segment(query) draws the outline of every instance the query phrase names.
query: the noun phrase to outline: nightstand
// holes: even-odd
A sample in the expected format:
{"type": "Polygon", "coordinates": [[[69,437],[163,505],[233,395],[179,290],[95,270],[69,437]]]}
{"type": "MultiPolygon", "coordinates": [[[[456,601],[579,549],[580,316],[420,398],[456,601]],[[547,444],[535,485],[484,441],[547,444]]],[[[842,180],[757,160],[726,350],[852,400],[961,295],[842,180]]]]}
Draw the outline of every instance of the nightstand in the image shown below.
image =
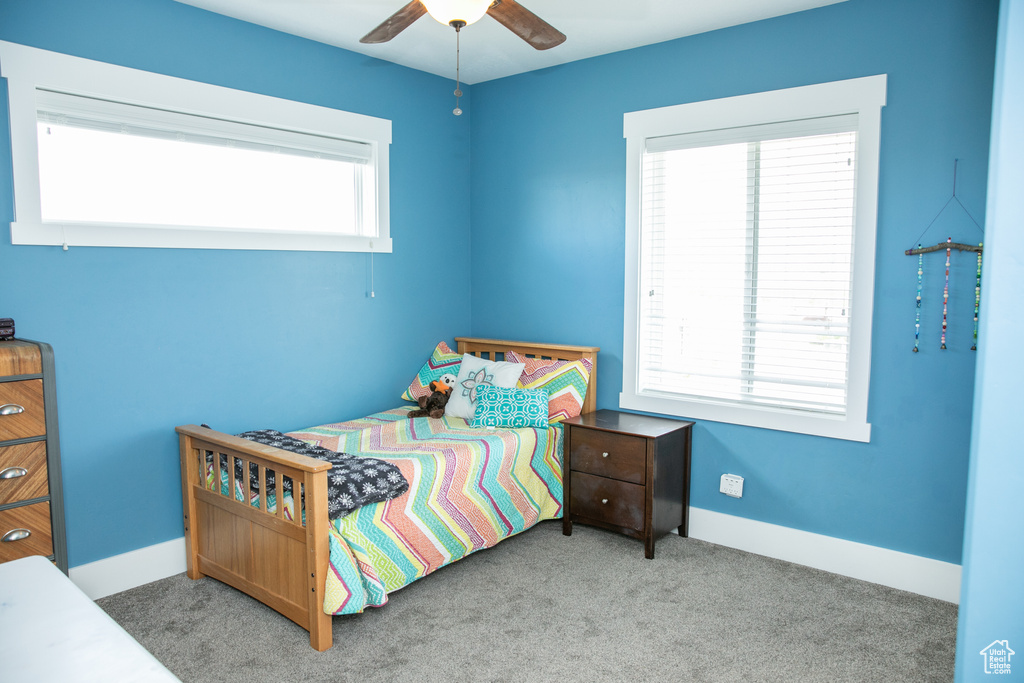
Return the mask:
{"type": "Polygon", "coordinates": [[[687,537],[691,447],[693,422],[673,420],[606,410],[599,410],[564,421],[564,496],[563,533],[571,536],[573,521],[600,527],[645,541],[645,558],[653,559],[656,538],[676,528],[680,536],[687,537]]]}

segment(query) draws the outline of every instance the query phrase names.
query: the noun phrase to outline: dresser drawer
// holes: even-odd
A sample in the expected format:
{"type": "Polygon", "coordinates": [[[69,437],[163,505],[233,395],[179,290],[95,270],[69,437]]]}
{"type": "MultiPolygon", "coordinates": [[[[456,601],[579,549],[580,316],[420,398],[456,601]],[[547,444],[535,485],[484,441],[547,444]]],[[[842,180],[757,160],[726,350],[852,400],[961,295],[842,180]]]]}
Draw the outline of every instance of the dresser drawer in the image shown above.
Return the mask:
{"type": "Polygon", "coordinates": [[[46,455],[46,442],[40,441],[31,443],[0,447],[0,505],[44,497],[49,494],[46,455]]]}
{"type": "Polygon", "coordinates": [[[581,429],[572,427],[570,454],[571,470],[578,471],[639,484],[646,482],[646,439],[638,437],[590,429],[581,429]]]}
{"type": "Polygon", "coordinates": [[[42,374],[43,366],[40,350],[35,343],[17,339],[13,340],[0,342],[0,376],[27,375],[42,374]]]}
{"type": "Polygon", "coordinates": [[[47,501],[0,511],[0,563],[32,555],[50,556],[54,553],[51,528],[50,506],[47,501]],[[6,540],[18,537],[22,531],[27,531],[29,535],[18,540],[6,540]]]}
{"type": "Polygon", "coordinates": [[[643,486],[574,471],[571,474],[571,509],[573,515],[582,517],[629,529],[640,531],[644,529],[645,490],[643,486]]]}
{"type": "Polygon", "coordinates": [[[40,436],[45,435],[45,420],[42,379],[8,382],[0,382],[0,410],[7,409],[12,414],[0,414],[0,441],[40,436]]]}

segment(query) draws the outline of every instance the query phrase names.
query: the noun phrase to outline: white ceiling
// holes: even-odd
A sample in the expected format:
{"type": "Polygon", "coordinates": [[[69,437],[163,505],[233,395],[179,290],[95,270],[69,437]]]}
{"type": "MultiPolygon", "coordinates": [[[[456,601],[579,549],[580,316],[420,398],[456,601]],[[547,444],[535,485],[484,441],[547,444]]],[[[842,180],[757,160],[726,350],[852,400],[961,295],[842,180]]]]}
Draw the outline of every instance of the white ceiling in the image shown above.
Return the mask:
{"type": "MultiPolygon", "coordinates": [[[[461,30],[461,74],[463,82],[472,84],[573,61],[840,2],[845,0],[523,0],[521,4],[568,36],[565,43],[545,51],[537,51],[488,16],[461,30]]],[[[176,0],[189,5],[445,77],[455,77],[455,31],[425,15],[391,41],[375,45],[362,45],[358,40],[409,1],[405,0],[176,0]]]]}

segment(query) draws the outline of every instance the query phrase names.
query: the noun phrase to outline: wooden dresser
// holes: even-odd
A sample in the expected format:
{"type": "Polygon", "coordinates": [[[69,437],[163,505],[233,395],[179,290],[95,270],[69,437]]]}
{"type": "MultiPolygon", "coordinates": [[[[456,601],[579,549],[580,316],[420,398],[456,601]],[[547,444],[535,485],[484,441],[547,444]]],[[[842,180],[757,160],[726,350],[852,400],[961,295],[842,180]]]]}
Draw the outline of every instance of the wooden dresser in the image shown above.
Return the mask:
{"type": "Polygon", "coordinates": [[[603,527],[644,541],[646,558],[653,559],[655,538],[676,528],[681,536],[687,536],[692,422],[680,421],[600,409],[565,421],[564,450],[564,500],[563,533],[571,536],[573,521],[603,527]]]}
{"type": "Polygon", "coordinates": [[[16,339],[0,342],[0,563],[36,554],[49,557],[65,575],[68,570],[63,505],[53,352],[49,344],[16,339]]]}

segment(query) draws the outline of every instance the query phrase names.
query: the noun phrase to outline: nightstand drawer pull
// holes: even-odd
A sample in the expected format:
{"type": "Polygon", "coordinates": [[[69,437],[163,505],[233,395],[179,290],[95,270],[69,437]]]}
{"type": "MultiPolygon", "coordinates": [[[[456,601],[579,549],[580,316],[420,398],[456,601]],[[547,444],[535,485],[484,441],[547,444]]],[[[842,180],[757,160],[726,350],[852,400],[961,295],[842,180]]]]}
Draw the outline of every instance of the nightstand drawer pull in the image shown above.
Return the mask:
{"type": "Polygon", "coordinates": [[[609,455],[609,453],[607,452],[603,452],[602,455],[603,458],[607,458],[609,455]]]}
{"type": "Polygon", "coordinates": [[[0,472],[0,480],[14,479],[26,476],[28,472],[25,468],[19,467],[8,467],[1,471],[0,472]]]}
{"type": "Polygon", "coordinates": [[[15,404],[5,404],[0,407],[0,416],[17,415],[25,412],[25,408],[23,406],[15,404]]]}
{"type": "Polygon", "coordinates": [[[0,541],[5,542],[13,542],[26,539],[32,535],[30,530],[21,528],[9,531],[4,535],[0,541]]]}
{"type": "Polygon", "coordinates": [[[606,498],[605,498],[601,500],[602,504],[606,504],[608,503],[608,499],[606,498]]]}

